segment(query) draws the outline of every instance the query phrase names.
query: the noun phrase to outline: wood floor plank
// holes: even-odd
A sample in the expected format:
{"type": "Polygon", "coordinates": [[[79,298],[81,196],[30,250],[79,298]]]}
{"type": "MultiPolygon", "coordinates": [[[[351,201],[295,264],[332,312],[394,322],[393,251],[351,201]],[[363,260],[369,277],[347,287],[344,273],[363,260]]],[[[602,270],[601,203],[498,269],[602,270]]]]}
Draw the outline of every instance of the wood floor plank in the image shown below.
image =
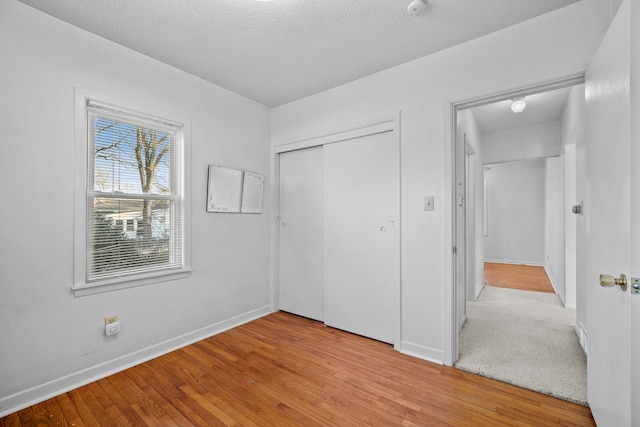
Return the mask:
{"type": "Polygon", "coordinates": [[[109,410],[110,414],[117,418],[121,425],[125,425],[133,427],[142,426],[146,426],[146,424],[133,409],[128,400],[124,397],[119,388],[114,386],[112,380],[118,377],[111,377],[113,378],[97,382],[99,386],[110,398],[113,403],[109,410]]]}
{"type": "Polygon", "coordinates": [[[190,397],[209,413],[211,418],[215,419],[217,425],[232,426],[238,424],[232,417],[212,402],[206,399],[204,395],[199,393],[189,386],[188,385],[184,385],[179,388],[190,397]]]}
{"type": "Polygon", "coordinates": [[[19,414],[18,412],[11,414],[1,419],[0,418],[0,422],[2,422],[5,427],[20,427],[21,425],[19,414]]]}
{"type": "Polygon", "coordinates": [[[146,383],[153,388],[155,393],[162,397],[162,407],[179,425],[192,425],[201,426],[208,425],[206,420],[200,416],[187,405],[184,402],[185,394],[175,385],[174,378],[167,375],[157,376],[157,370],[162,365],[156,364],[157,359],[147,364],[140,365],[140,376],[144,378],[146,383]]]}
{"type": "Polygon", "coordinates": [[[485,284],[490,286],[530,291],[550,293],[556,293],[543,267],[530,265],[484,262],[484,280],[485,284]]]}
{"type": "Polygon", "coordinates": [[[84,427],[85,425],[77,411],[73,403],[69,397],[69,393],[66,393],[55,397],[55,401],[60,409],[62,414],[67,422],[70,426],[79,427],[84,427]]]}
{"type": "Polygon", "coordinates": [[[164,418],[166,414],[158,402],[149,396],[143,389],[144,385],[134,381],[131,377],[132,371],[128,370],[109,377],[107,380],[111,382],[121,395],[130,405],[137,415],[137,419],[142,420],[143,425],[155,425],[157,420],[164,418]]]}
{"type": "Polygon", "coordinates": [[[165,415],[164,417],[160,416],[159,418],[165,420],[166,423],[174,423],[183,425],[188,424],[188,420],[183,415],[174,405],[172,405],[170,396],[166,396],[163,392],[156,389],[151,383],[153,383],[155,375],[147,375],[146,369],[137,369],[135,370],[129,370],[125,372],[133,382],[138,385],[143,392],[154,402],[165,415]]]}
{"type": "Polygon", "coordinates": [[[98,426],[100,425],[98,421],[94,416],[90,408],[85,401],[84,396],[89,394],[90,392],[85,386],[71,391],[67,393],[77,412],[80,418],[86,426],[98,426]]]}
{"type": "Polygon", "coordinates": [[[110,399],[106,396],[104,394],[98,385],[94,382],[84,387],[80,397],[90,412],[93,418],[95,418],[101,427],[118,427],[117,419],[112,416],[110,409],[113,405],[110,399]]]}
{"type": "Polygon", "coordinates": [[[308,426],[348,425],[353,426],[447,426],[595,426],[588,408],[444,366],[431,363],[396,352],[390,345],[327,327],[318,322],[285,313],[275,313],[62,395],[1,419],[0,425],[46,425],[46,417],[79,427],[108,425],[227,426],[301,425],[308,426]]]}
{"type": "Polygon", "coordinates": [[[46,425],[66,427],[68,424],[61,410],[55,399],[50,399],[46,401],[32,406],[34,417],[34,421],[36,425],[46,426],[46,425]]]}

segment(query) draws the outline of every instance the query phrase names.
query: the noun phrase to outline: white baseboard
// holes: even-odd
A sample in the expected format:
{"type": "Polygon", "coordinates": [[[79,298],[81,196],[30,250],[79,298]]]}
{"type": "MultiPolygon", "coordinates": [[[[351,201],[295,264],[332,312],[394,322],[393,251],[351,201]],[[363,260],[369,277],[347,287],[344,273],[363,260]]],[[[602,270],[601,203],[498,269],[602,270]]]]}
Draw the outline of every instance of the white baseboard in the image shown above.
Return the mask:
{"type": "Polygon", "coordinates": [[[476,285],[475,290],[476,288],[476,293],[474,299],[474,301],[478,301],[477,300],[480,294],[484,288],[485,287],[485,283],[483,281],[480,286],[476,285]]]}
{"type": "Polygon", "coordinates": [[[558,292],[558,288],[556,284],[556,282],[553,276],[549,270],[548,269],[546,265],[545,264],[544,269],[546,274],[549,279],[552,286],[556,294],[560,296],[560,297],[563,304],[564,306],[565,302],[562,295],[558,292]]]}
{"type": "Polygon", "coordinates": [[[441,365],[444,365],[443,360],[443,351],[434,349],[428,347],[404,341],[402,341],[401,346],[399,351],[404,354],[425,360],[434,363],[441,365]]]}
{"type": "Polygon", "coordinates": [[[458,330],[458,334],[460,334],[463,328],[467,318],[465,313],[461,318],[459,324],[458,330]]]}
{"type": "Polygon", "coordinates": [[[0,417],[5,416],[82,386],[106,377],[196,342],[272,313],[270,305],[259,308],[159,343],[120,357],[47,382],[0,399],[0,417]]]}

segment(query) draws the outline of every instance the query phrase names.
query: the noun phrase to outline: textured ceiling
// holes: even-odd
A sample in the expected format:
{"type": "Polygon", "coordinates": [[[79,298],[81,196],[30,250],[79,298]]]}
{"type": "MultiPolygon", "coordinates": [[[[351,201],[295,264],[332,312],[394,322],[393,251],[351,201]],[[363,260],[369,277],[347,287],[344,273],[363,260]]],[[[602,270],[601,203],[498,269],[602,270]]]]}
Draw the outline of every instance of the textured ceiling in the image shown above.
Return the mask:
{"type": "Polygon", "coordinates": [[[171,65],[268,106],[272,107],[322,91],[498,30],[573,3],[579,0],[429,0],[427,14],[415,17],[408,16],[407,9],[410,0],[276,0],[269,2],[248,0],[19,0],[24,3],[86,30],[171,65]]]}

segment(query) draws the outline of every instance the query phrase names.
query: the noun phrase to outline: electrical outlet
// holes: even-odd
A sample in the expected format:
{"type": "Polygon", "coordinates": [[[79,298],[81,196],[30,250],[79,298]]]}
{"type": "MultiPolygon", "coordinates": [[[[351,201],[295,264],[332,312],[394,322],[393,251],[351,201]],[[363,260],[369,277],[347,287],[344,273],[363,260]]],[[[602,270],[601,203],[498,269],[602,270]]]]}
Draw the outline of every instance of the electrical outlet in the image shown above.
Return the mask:
{"type": "Polygon", "coordinates": [[[107,317],[103,320],[105,320],[105,326],[113,323],[118,322],[118,316],[110,316],[112,317],[107,317]]]}

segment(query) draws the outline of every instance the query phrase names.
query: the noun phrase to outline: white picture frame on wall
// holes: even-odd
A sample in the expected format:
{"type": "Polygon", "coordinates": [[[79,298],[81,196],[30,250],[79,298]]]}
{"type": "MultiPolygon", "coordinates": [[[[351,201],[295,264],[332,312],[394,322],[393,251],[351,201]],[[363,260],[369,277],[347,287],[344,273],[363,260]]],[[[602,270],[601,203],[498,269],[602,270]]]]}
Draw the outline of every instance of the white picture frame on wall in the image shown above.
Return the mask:
{"type": "Polygon", "coordinates": [[[209,165],[208,172],[207,199],[207,212],[222,213],[262,213],[263,196],[264,186],[264,175],[257,173],[213,165],[209,165]]]}
{"type": "Polygon", "coordinates": [[[242,192],[241,213],[262,213],[263,196],[264,180],[264,176],[261,174],[245,171],[244,174],[242,192]]]}
{"type": "Polygon", "coordinates": [[[207,200],[207,212],[239,213],[241,207],[242,193],[243,171],[219,166],[210,165],[208,171],[207,200]]]}

